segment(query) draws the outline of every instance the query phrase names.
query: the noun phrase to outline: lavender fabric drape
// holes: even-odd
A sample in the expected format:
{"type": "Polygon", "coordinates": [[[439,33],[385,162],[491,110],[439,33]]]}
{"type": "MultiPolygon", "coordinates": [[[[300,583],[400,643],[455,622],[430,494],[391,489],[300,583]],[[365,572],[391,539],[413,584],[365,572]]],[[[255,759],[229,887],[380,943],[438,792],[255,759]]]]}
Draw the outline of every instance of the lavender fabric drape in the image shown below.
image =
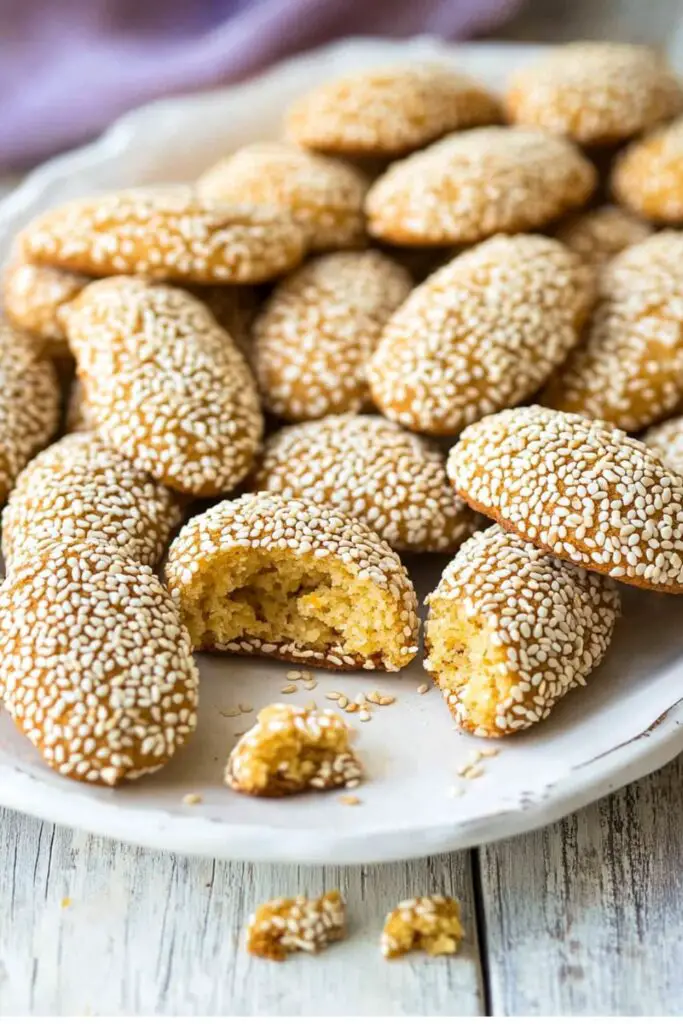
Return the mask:
{"type": "Polygon", "coordinates": [[[466,37],[494,26],[513,12],[523,0],[0,0],[0,167],[18,166],[36,161],[97,134],[116,116],[150,99],[246,78],[279,58],[335,38],[361,34],[403,37],[425,32],[451,39],[466,37]]]}

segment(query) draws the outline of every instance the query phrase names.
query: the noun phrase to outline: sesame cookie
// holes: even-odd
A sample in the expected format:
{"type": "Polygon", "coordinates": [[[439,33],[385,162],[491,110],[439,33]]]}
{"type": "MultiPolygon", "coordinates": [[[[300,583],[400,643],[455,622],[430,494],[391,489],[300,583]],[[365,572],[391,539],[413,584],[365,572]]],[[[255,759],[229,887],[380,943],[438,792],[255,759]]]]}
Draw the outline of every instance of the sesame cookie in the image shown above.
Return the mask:
{"type": "Polygon", "coordinates": [[[618,158],[613,169],[611,184],[613,193],[619,201],[638,214],[660,223],[683,224],[683,118],[679,118],[671,124],[661,128],[632,143],[618,158]]]}
{"type": "Polygon", "coordinates": [[[18,474],[36,452],[48,442],[57,429],[60,411],[60,392],[56,373],[50,361],[40,356],[29,335],[19,330],[0,318],[0,505],[5,502],[18,474]]]}
{"type": "Polygon", "coordinates": [[[620,606],[617,588],[613,581],[556,558],[495,525],[466,541],[444,572],[435,591],[427,598],[429,613],[425,627],[425,666],[441,689],[457,725],[478,736],[493,737],[514,734],[547,717],[556,703],[571,689],[585,685],[587,677],[601,661],[609,645],[620,606]]]}
{"type": "Polygon", "coordinates": [[[86,398],[82,382],[75,378],[70,386],[66,405],[65,428],[65,433],[75,433],[85,431],[91,431],[96,429],[96,424],[86,398]]]}
{"type": "Polygon", "coordinates": [[[41,549],[62,542],[87,543],[91,546],[111,547],[145,564],[154,565],[160,560],[172,531],[181,519],[181,502],[169,489],[154,481],[122,456],[108,448],[92,433],[75,433],[66,436],[37,455],[19,475],[2,517],[2,550],[8,569],[13,569],[41,549]]]}
{"type": "Polygon", "coordinates": [[[287,498],[301,498],[332,506],[350,516],[364,520],[395,550],[419,552],[454,552],[462,541],[475,529],[476,518],[465,504],[455,496],[446,475],[444,454],[427,441],[378,416],[362,415],[343,415],[285,428],[271,436],[265,444],[263,457],[253,479],[254,489],[278,493],[287,498]]]}
{"type": "Polygon", "coordinates": [[[543,404],[558,409],[607,420],[627,431],[638,431],[674,412],[683,395],[683,233],[668,231],[655,234],[641,243],[624,250],[601,273],[599,299],[581,345],[570,354],[566,363],[552,378],[542,397],[543,404]]]}
{"type": "Polygon", "coordinates": [[[307,243],[302,229],[287,215],[280,211],[247,205],[225,205],[198,198],[189,188],[169,187],[135,189],[69,202],[35,218],[20,235],[20,245],[27,260],[98,277],[119,274],[138,274],[177,282],[249,284],[273,279],[300,264],[307,243]]]}
{"type": "Polygon", "coordinates": [[[42,343],[42,353],[52,356],[63,356],[69,353],[62,316],[63,306],[79,294],[90,279],[86,276],[60,269],[32,264],[17,256],[5,268],[2,281],[4,306],[7,317],[18,327],[28,332],[42,343]]]}
{"type": "Polygon", "coordinates": [[[177,601],[196,649],[268,656],[341,670],[360,668],[396,671],[408,664],[417,652],[418,627],[415,590],[399,558],[379,536],[365,524],[329,507],[268,493],[259,493],[220,503],[187,523],[171,546],[165,572],[168,587],[177,601]]]}
{"type": "Polygon", "coordinates": [[[468,427],[450,453],[447,469],[458,493],[473,507],[497,521],[505,529],[560,558],[637,587],[677,593],[683,592],[683,483],[667,469],[653,451],[608,423],[537,406],[506,410],[468,427]]]}
{"type": "Polygon", "coordinates": [[[514,233],[542,227],[558,217],[584,204],[596,185],[596,170],[571,142],[538,130],[502,127],[476,129],[449,136],[426,149],[392,165],[371,187],[365,200],[369,234],[386,241],[401,245],[457,245],[477,242],[499,232],[514,233]]]}
{"type": "Polygon", "coordinates": [[[572,217],[561,224],[555,233],[555,237],[597,271],[602,270],[607,263],[625,249],[646,239],[653,233],[653,228],[639,217],[617,206],[607,204],[572,217]]]}
{"type": "Polygon", "coordinates": [[[680,84],[659,54],[644,46],[607,42],[580,42],[557,47],[546,57],[516,74],[504,99],[508,116],[512,122],[537,127],[568,136],[583,145],[601,145],[618,143],[676,115],[683,107],[683,94],[680,84]]]}
{"type": "Polygon", "coordinates": [[[70,306],[67,321],[69,343],[76,356],[88,408],[104,442],[130,459],[137,467],[178,492],[208,497],[232,489],[248,472],[260,442],[262,421],[255,385],[243,356],[204,306],[185,291],[165,285],[153,285],[135,278],[115,277],[90,284],[70,306]]]}
{"type": "Polygon", "coordinates": [[[366,370],[372,396],[382,413],[410,429],[434,435],[452,435],[484,415],[524,400],[535,392],[578,341],[578,331],[590,309],[593,297],[593,276],[578,257],[555,240],[539,236],[519,235],[493,238],[455,258],[420,285],[389,320],[366,370]]]}
{"type": "Polygon", "coordinates": [[[50,768],[74,780],[112,786],[162,768],[195,729],[198,681],[189,639],[170,596],[150,568],[112,550],[72,544],[55,546],[23,564],[0,588],[0,655],[4,684],[4,706],[15,723],[37,749],[50,768]]]}
{"type": "Polygon", "coordinates": [[[679,415],[647,430],[641,438],[642,442],[658,456],[666,467],[678,474],[683,475],[683,416],[679,415]]]}
{"type": "Polygon", "coordinates": [[[469,77],[438,65],[419,65],[362,71],[323,84],[302,97],[291,106],[286,117],[287,136],[306,148],[339,155],[390,158],[411,152],[450,132],[473,126],[498,122],[501,114],[498,99],[469,77]]]}
{"type": "Polygon", "coordinates": [[[359,170],[341,161],[309,153],[290,144],[279,142],[261,142],[244,147],[206,171],[197,181],[197,191],[203,198],[225,204],[251,203],[257,206],[266,205],[282,211],[296,221],[306,233],[311,251],[324,251],[362,246],[366,240],[363,205],[369,182],[359,170]]]}
{"type": "Polygon", "coordinates": [[[277,286],[254,327],[252,362],[264,405],[269,411],[286,420],[294,422],[319,418],[330,414],[360,411],[367,403],[369,398],[365,372],[367,361],[376,345],[383,327],[390,315],[410,293],[412,283],[407,272],[381,253],[368,251],[353,253],[336,253],[316,258],[277,286]]]}
{"type": "Polygon", "coordinates": [[[362,768],[350,744],[349,729],[338,714],[327,710],[309,710],[281,703],[268,706],[258,713],[257,723],[242,736],[230,754],[225,774],[225,782],[236,791],[260,797],[281,797],[308,790],[321,790],[342,787],[350,783],[357,785],[362,775],[362,768]]]}

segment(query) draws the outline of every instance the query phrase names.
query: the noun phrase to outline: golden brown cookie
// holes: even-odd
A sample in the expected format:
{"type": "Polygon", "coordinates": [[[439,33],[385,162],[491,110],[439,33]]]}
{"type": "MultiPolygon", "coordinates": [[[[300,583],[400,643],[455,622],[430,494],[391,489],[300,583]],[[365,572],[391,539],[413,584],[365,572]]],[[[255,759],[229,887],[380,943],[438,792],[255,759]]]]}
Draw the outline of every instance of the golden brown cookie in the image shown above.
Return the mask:
{"type": "Polygon", "coordinates": [[[329,943],[344,939],[346,932],[346,913],[344,901],[338,891],[332,890],[317,898],[309,898],[303,895],[292,898],[278,898],[261,904],[250,918],[248,930],[247,951],[252,955],[276,961],[285,961],[290,954],[297,952],[317,953],[328,947],[329,943]]]}
{"type": "Polygon", "coordinates": [[[178,603],[196,649],[263,655],[340,670],[361,668],[397,671],[412,660],[417,650],[418,626],[414,588],[397,554],[367,525],[327,506],[260,492],[221,503],[188,522],[172,544],[165,570],[167,585],[178,603]]]}
{"type": "Polygon", "coordinates": [[[607,423],[537,406],[502,411],[467,428],[449,455],[447,470],[458,493],[473,507],[498,522],[506,530],[565,560],[637,587],[677,593],[683,592],[683,484],[648,447],[607,423]]]}
{"type": "Polygon", "coordinates": [[[249,203],[258,206],[265,205],[281,211],[295,220],[305,232],[311,251],[324,251],[362,246],[366,241],[363,203],[370,181],[355,168],[341,161],[313,154],[287,143],[275,141],[256,143],[243,147],[205,172],[197,181],[197,191],[203,198],[225,204],[249,203]]]}
{"type": "Polygon", "coordinates": [[[539,236],[519,235],[493,238],[455,258],[420,285],[389,320],[366,370],[372,396],[382,413],[409,429],[434,435],[452,435],[488,413],[522,401],[534,393],[578,341],[578,332],[590,309],[593,297],[593,275],[578,257],[555,240],[539,236]]]}
{"type": "Polygon", "coordinates": [[[683,397],[683,233],[668,231],[659,233],[624,251],[607,266],[601,274],[599,299],[580,345],[570,354],[566,363],[550,381],[542,397],[543,405],[607,420],[627,431],[638,431],[672,413],[683,397]]]}
{"type": "Polygon", "coordinates": [[[460,919],[460,907],[457,900],[438,894],[402,900],[386,917],[380,940],[382,955],[388,959],[394,959],[416,950],[424,951],[430,956],[455,954],[465,934],[460,919]]]}
{"type": "Polygon", "coordinates": [[[42,353],[52,356],[61,356],[69,354],[62,317],[63,305],[78,295],[90,278],[72,272],[51,267],[34,265],[27,262],[17,255],[7,265],[3,274],[3,301],[7,317],[18,327],[28,332],[42,343],[42,353]]]}
{"type": "Polygon", "coordinates": [[[169,489],[156,482],[121,455],[109,449],[92,433],[75,433],[66,436],[37,455],[19,475],[2,517],[2,550],[7,568],[12,570],[44,548],[60,543],[86,543],[90,546],[110,547],[140,562],[154,566],[161,558],[172,531],[180,522],[182,515],[181,502],[169,489]]]}
{"type": "Polygon", "coordinates": [[[500,232],[515,233],[543,227],[556,218],[584,204],[596,186],[596,170],[571,142],[538,130],[503,127],[475,129],[449,136],[426,149],[394,164],[369,190],[366,201],[369,233],[380,239],[399,245],[432,246],[474,243],[500,232]]]}
{"type": "Polygon", "coordinates": [[[588,675],[601,661],[609,645],[620,606],[616,585],[608,579],[555,557],[495,525],[468,540],[447,567],[435,591],[427,599],[429,613],[425,626],[425,667],[442,691],[458,726],[481,737],[509,736],[546,718],[556,703],[573,688],[585,685],[588,675]]]}
{"type": "Polygon", "coordinates": [[[500,121],[500,106],[494,95],[468,77],[436,63],[362,71],[323,84],[294,102],[286,115],[286,129],[289,137],[306,148],[339,155],[388,158],[405,154],[421,147],[447,133],[477,125],[494,123],[500,121]]]}
{"type": "Polygon", "coordinates": [[[271,436],[265,444],[263,456],[252,481],[254,489],[278,493],[287,498],[301,498],[335,507],[345,514],[363,520],[397,551],[428,552],[452,552],[475,529],[476,517],[454,493],[445,473],[445,458],[437,448],[424,439],[379,416],[363,415],[343,415],[285,428],[271,436]]]}
{"type": "Polygon", "coordinates": [[[683,221],[683,117],[670,124],[656,130],[631,144],[616,161],[612,175],[611,185],[613,193],[621,203],[638,214],[659,223],[680,225],[683,221]]]}
{"type": "Polygon", "coordinates": [[[188,637],[172,599],[150,568],[112,550],[72,544],[55,546],[25,563],[0,586],[0,657],[2,664],[5,708],[17,726],[38,750],[48,766],[62,775],[83,782],[112,786],[161,769],[195,730],[198,680],[188,637]]]}
{"type": "Polygon", "coordinates": [[[683,416],[679,415],[647,430],[641,438],[642,442],[658,456],[666,467],[678,474],[683,475],[683,416]]]}
{"type": "Polygon", "coordinates": [[[358,784],[362,774],[362,767],[351,746],[348,727],[336,713],[326,710],[308,710],[279,702],[264,708],[258,713],[257,723],[242,736],[231,752],[225,772],[225,782],[234,790],[254,796],[267,797],[281,797],[309,790],[323,790],[358,784]]]}
{"type": "Polygon", "coordinates": [[[49,360],[40,356],[29,335],[19,330],[0,318],[0,505],[5,502],[18,474],[38,450],[48,443],[58,427],[60,408],[60,391],[54,368],[49,360]]]}
{"type": "Polygon", "coordinates": [[[517,72],[504,99],[510,121],[565,135],[584,145],[603,145],[621,142],[674,116],[683,108],[683,92],[680,84],[660,54],[644,46],[610,42],[580,42],[555,47],[547,57],[517,72]]]}
{"type": "Polygon", "coordinates": [[[27,260],[97,277],[120,274],[138,274],[177,282],[250,284],[273,279],[300,264],[307,243],[303,232],[290,216],[276,210],[250,205],[225,205],[200,199],[188,188],[169,186],[111,193],[92,198],[71,201],[35,218],[20,234],[20,245],[27,260]]]}
{"type": "Polygon", "coordinates": [[[254,327],[252,362],[264,405],[271,412],[285,420],[296,422],[338,413],[359,411],[368,403],[366,364],[390,315],[410,293],[412,283],[406,271],[381,253],[366,251],[354,253],[336,253],[316,258],[277,286],[254,327]]]}
{"type": "Polygon", "coordinates": [[[653,233],[653,228],[639,217],[615,205],[607,204],[569,218],[558,227],[555,237],[597,271],[601,271],[606,264],[625,249],[646,239],[653,233]]]}
{"type": "Polygon", "coordinates": [[[204,306],[185,291],[165,285],[153,285],[135,278],[114,277],[89,285],[69,308],[67,323],[70,346],[75,353],[89,411],[104,442],[160,482],[180,492],[204,497],[219,494],[233,488],[249,471],[260,442],[262,421],[255,385],[243,356],[204,306]]]}

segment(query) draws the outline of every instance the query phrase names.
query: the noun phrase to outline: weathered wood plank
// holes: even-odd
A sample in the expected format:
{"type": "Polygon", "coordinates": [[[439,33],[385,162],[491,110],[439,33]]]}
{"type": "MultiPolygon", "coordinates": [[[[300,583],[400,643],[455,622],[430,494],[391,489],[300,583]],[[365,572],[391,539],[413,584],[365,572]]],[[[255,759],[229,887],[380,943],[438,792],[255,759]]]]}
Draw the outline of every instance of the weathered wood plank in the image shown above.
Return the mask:
{"type": "Polygon", "coordinates": [[[683,1010],[683,758],[662,771],[545,830],[482,849],[479,854],[487,937],[488,967],[492,1012],[501,1015],[642,1015],[673,1015],[683,1010]]]}
{"type": "Polygon", "coordinates": [[[196,860],[145,851],[48,825],[8,812],[0,812],[0,1014],[332,1014],[461,1015],[482,1013],[481,981],[469,862],[467,854],[364,869],[266,867],[196,860]],[[337,885],[346,895],[350,911],[351,937],[317,958],[301,955],[282,965],[252,959],[243,950],[243,926],[251,909],[264,899],[307,890],[312,893],[337,885]],[[386,964],[379,953],[378,938],[385,913],[401,898],[437,890],[457,894],[462,900],[468,939],[459,957],[429,960],[415,957],[386,964]]]}

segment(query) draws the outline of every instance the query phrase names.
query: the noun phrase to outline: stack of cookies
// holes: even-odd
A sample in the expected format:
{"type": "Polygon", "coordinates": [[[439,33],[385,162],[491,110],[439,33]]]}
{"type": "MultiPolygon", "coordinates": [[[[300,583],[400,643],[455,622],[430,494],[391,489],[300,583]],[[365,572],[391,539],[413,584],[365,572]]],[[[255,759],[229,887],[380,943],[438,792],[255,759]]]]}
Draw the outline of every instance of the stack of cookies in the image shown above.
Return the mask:
{"type": "Polygon", "coordinates": [[[281,140],[259,142],[227,155],[194,183],[148,187],[77,200],[44,213],[21,231],[4,272],[4,317],[0,327],[3,548],[8,575],[0,590],[0,658],[4,706],[50,767],[76,780],[111,785],[159,769],[190,736],[196,724],[198,681],[192,651],[251,654],[338,670],[399,671],[418,655],[418,599],[402,554],[453,556],[427,603],[425,663],[459,726],[481,737],[510,735],[541,721],[570,689],[584,685],[611,645],[622,585],[683,593],[683,232],[683,88],[658,56],[639,46],[574,43],[517,74],[502,98],[450,67],[429,64],[364,71],[316,87],[287,110],[281,140]]]}

